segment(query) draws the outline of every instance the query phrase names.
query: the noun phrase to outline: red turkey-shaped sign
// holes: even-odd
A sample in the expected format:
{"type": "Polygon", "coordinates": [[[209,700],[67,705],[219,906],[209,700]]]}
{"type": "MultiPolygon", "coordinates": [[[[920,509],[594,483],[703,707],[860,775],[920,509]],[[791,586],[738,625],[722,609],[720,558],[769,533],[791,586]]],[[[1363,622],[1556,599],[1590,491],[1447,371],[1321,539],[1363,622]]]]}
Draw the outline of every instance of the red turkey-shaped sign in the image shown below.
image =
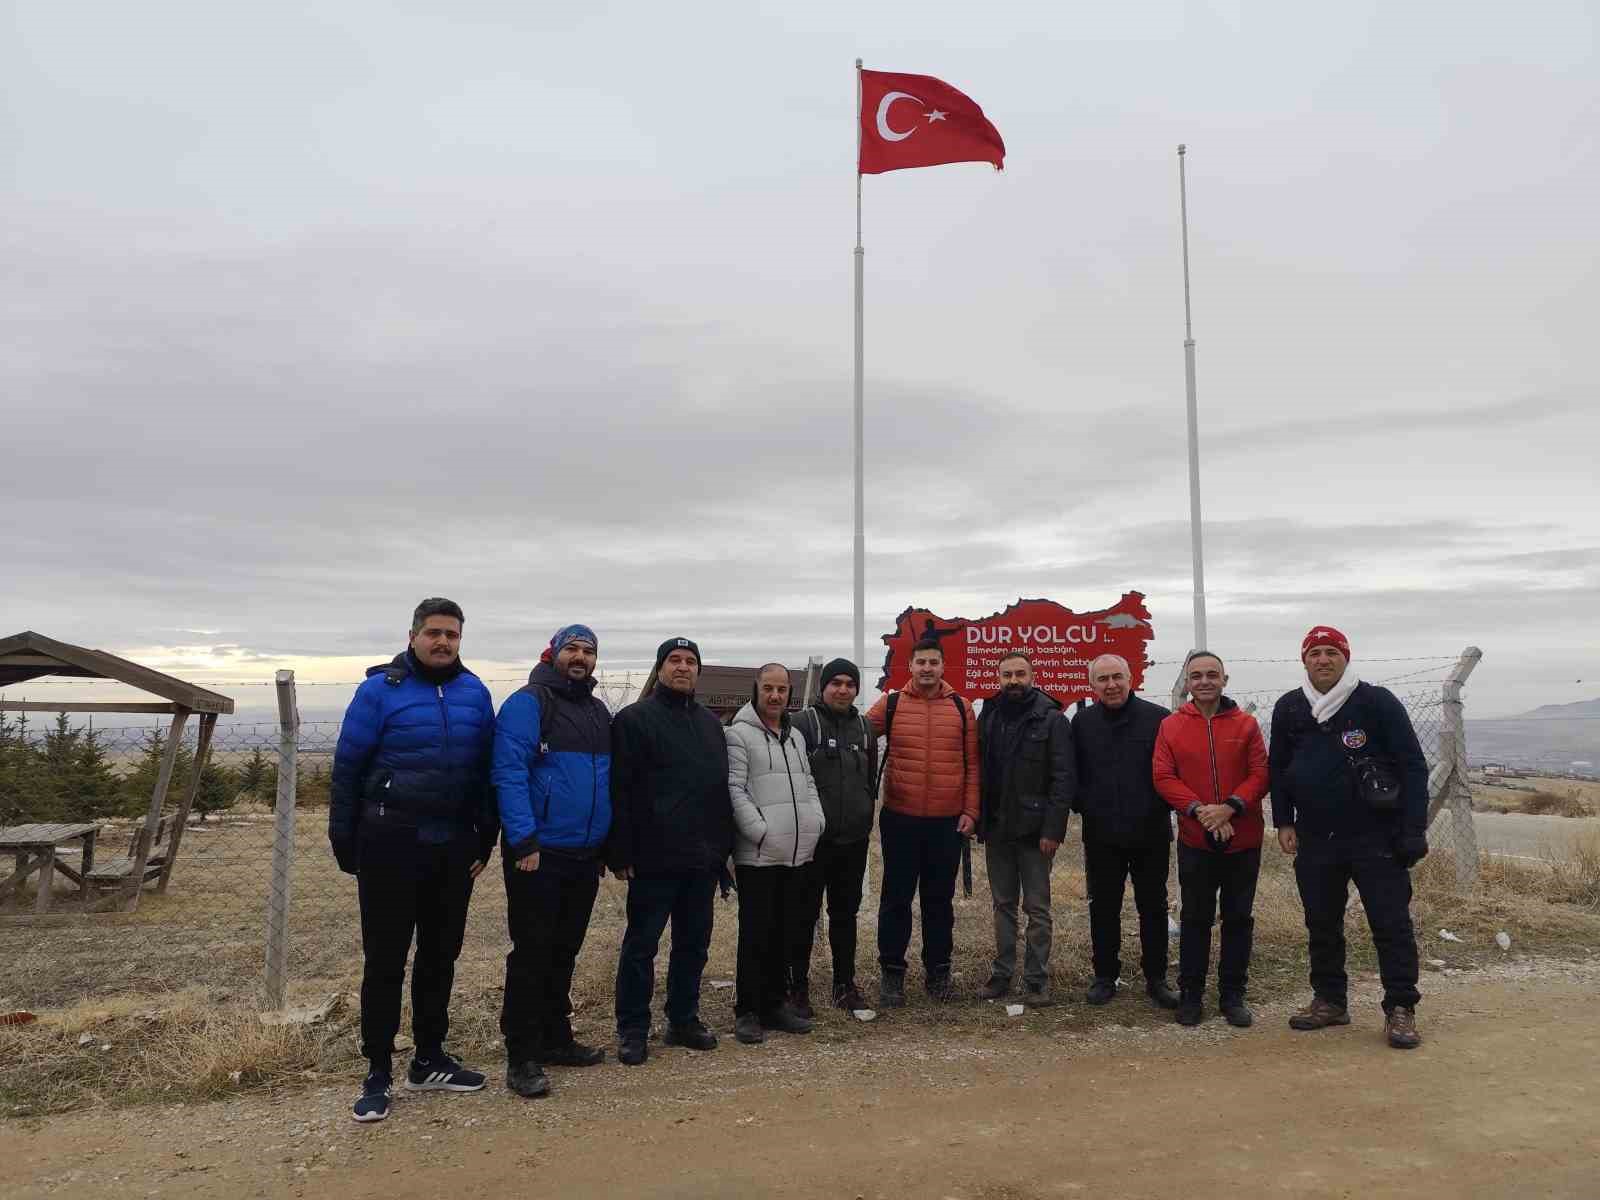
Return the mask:
{"type": "Polygon", "coordinates": [[[908,683],[910,652],[916,642],[928,636],[937,637],[945,651],[945,679],[956,691],[970,700],[984,699],[998,691],[997,670],[1000,657],[1013,649],[1025,652],[1033,662],[1035,686],[1066,705],[1091,696],[1087,673],[1089,665],[1100,654],[1117,654],[1129,663],[1132,689],[1141,687],[1147,663],[1145,649],[1153,634],[1142,592],[1125,593],[1114,607],[1080,614],[1044,598],[1023,600],[982,619],[943,618],[923,608],[908,608],[898,616],[895,631],[881,639],[888,648],[879,690],[901,689],[908,683]]]}

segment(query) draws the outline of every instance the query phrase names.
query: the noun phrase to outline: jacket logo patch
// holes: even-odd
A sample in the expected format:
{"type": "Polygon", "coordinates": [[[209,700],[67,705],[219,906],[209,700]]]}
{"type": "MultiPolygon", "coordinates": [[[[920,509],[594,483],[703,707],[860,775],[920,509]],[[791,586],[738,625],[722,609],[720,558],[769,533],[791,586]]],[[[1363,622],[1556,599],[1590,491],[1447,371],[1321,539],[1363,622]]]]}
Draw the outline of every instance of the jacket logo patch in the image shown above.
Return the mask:
{"type": "Polygon", "coordinates": [[[1358,729],[1346,730],[1342,735],[1342,742],[1346,748],[1354,751],[1362,749],[1368,743],[1368,736],[1364,730],[1358,729]]]}
{"type": "Polygon", "coordinates": [[[838,742],[837,738],[831,737],[828,740],[828,745],[830,749],[838,749],[838,742]]]}

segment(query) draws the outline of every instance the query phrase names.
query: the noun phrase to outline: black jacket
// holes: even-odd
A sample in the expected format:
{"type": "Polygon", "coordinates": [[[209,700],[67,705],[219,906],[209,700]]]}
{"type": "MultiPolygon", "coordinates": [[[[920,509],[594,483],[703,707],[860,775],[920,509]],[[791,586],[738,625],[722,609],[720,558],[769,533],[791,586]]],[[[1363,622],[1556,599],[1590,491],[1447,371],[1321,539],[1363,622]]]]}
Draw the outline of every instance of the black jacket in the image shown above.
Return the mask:
{"type": "Polygon", "coordinates": [[[1269,757],[1273,819],[1277,827],[1295,826],[1300,838],[1367,835],[1422,836],[1427,831],[1428,767],[1404,706],[1388,689],[1361,682],[1331,720],[1320,726],[1312,720],[1310,702],[1299,688],[1282,696],[1273,708],[1269,757]],[[1361,797],[1349,757],[1371,756],[1386,760],[1401,781],[1401,803],[1397,812],[1376,814],[1361,797]]]}
{"type": "Polygon", "coordinates": [[[713,714],[691,698],[660,685],[617,715],[611,725],[611,765],[612,829],[606,845],[606,862],[614,871],[630,867],[644,876],[720,870],[732,850],[735,830],[728,784],[728,760],[724,729],[713,714]]]}
{"type": "Polygon", "coordinates": [[[853,845],[871,836],[877,789],[877,741],[862,715],[854,708],[842,718],[820,701],[792,717],[791,724],[805,740],[826,823],[822,845],[853,845]]]}
{"type": "Polygon", "coordinates": [[[1074,800],[1076,776],[1070,729],[1057,701],[1034,688],[1017,718],[1009,718],[1007,708],[998,697],[986,700],[978,721],[980,763],[980,809],[979,832],[985,839],[1063,839],[1074,800]]]}
{"type": "Polygon", "coordinates": [[[1124,705],[1114,710],[1097,703],[1079,711],[1071,722],[1078,776],[1076,811],[1082,815],[1082,840],[1127,848],[1146,847],[1173,840],[1171,810],[1153,785],[1152,766],[1156,736],[1168,709],[1132,694],[1124,705]]]}

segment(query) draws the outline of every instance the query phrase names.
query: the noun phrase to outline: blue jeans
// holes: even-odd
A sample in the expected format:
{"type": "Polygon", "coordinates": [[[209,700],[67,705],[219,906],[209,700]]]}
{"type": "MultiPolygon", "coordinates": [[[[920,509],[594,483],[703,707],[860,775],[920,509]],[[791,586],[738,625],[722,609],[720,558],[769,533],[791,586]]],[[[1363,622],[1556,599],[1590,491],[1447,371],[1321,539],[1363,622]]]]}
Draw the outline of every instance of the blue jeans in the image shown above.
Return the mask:
{"type": "Polygon", "coordinates": [[[880,817],[883,875],[877,933],[881,970],[904,975],[912,927],[912,896],[920,895],[923,967],[929,978],[949,970],[953,951],[954,893],[961,860],[962,840],[955,817],[914,817],[884,808],[880,817]]]}
{"type": "Polygon", "coordinates": [[[654,985],[654,963],[662,933],[670,920],[672,928],[665,1009],[668,1027],[682,1026],[698,1020],[699,993],[713,928],[716,876],[711,871],[633,879],[629,883],[626,908],[627,920],[616,978],[616,1017],[619,1036],[648,1033],[654,985]]]}

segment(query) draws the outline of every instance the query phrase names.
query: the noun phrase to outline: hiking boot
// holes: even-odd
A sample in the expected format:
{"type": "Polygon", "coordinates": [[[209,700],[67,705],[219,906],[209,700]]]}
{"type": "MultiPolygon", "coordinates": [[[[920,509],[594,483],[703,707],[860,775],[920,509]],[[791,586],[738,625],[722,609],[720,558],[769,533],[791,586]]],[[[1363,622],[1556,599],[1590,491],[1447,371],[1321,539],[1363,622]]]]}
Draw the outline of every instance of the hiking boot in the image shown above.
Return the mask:
{"type": "Polygon", "coordinates": [[[904,973],[884,970],[880,982],[880,1008],[895,1008],[904,1007],[906,1000],[904,988],[904,973]]]}
{"type": "Polygon", "coordinates": [[[387,1072],[373,1070],[365,1077],[360,1095],[354,1103],[352,1109],[352,1118],[358,1122],[367,1123],[382,1121],[390,1114],[392,1094],[392,1076],[387,1072]]]}
{"type": "Polygon", "coordinates": [[[605,1059],[605,1052],[601,1049],[573,1041],[563,1046],[545,1049],[542,1056],[545,1064],[568,1067],[585,1067],[599,1064],[605,1059]]]}
{"type": "Polygon", "coordinates": [[[645,1062],[648,1056],[647,1035],[644,1031],[630,1032],[619,1035],[618,1058],[622,1064],[632,1066],[639,1065],[645,1062]]]}
{"type": "Polygon", "coordinates": [[[790,993],[788,999],[789,1004],[799,1016],[809,1021],[814,1019],[815,1013],[809,997],[809,985],[805,983],[800,983],[790,993]]]}
{"type": "Polygon", "coordinates": [[[718,1041],[717,1036],[701,1021],[696,1019],[681,1025],[669,1026],[662,1040],[665,1045],[675,1045],[699,1051],[708,1051],[716,1048],[718,1041]]]}
{"type": "Polygon", "coordinates": [[[1012,987],[1012,979],[991,976],[978,991],[978,997],[982,1000],[996,1000],[1009,995],[1012,987]]]}
{"type": "Polygon", "coordinates": [[[1117,985],[1115,980],[1097,976],[1086,991],[1085,999],[1088,1004],[1096,1006],[1101,1006],[1110,1002],[1116,995],[1117,985]]]}
{"type": "Polygon", "coordinates": [[[1176,991],[1169,986],[1164,978],[1147,981],[1146,988],[1147,995],[1156,1006],[1162,1009],[1171,1010],[1176,1008],[1179,1003],[1179,997],[1176,991]]]}
{"type": "Polygon", "coordinates": [[[743,1013],[737,1015],[734,1033],[736,1039],[740,1044],[753,1045],[764,1043],[766,1035],[762,1023],[754,1013],[743,1013]]]}
{"type": "Polygon", "coordinates": [[[1310,1004],[1296,1011],[1289,1019],[1289,1026],[1293,1029],[1303,1031],[1316,1030],[1331,1026],[1347,1025],[1351,1022],[1346,1007],[1336,1005],[1319,997],[1314,997],[1310,1004]]]}
{"type": "Polygon", "coordinates": [[[849,1012],[867,1009],[868,1005],[854,980],[843,987],[834,987],[834,1006],[849,1012]]]}
{"type": "Polygon", "coordinates": [[[1178,1024],[1186,1026],[1198,1026],[1204,1018],[1203,1003],[1199,997],[1185,996],[1180,996],[1179,1003],[1175,1011],[1174,1018],[1178,1024]]]}
{"type": "Polygon", "coordinates": [[[481,1073],[464,1068],[460,1063],[441,1050],[433,1053],[428,1058],[418,1057],[413,1059],[408,1069],[405,1086],[408,1090],[421,1091],[441,1090],[456,1092],[474,1092],[484,1088],[487,1078],[481,1073]]]}
{"type": "Polygon", "coordinates": [[[1397,1005],[1386,1014],[1385,1030],[1389,1046],[1398,1049],[1409,1049],[1418,1047],[1423,1039],[1416,1028],[1414,1008],[1397,1005]]]}
{"type": "Polygon", "coordinates": [[[802,1016],[791,1003],[787,1001],[780,1004],[770,1012],[762,1017],[760,1023],[767,1029],[794,1034],[805,1034],[811,1032],[813,1027],[812,1021],[802,1016]]]}
{"type": "Polygon", "coordinates": [[[505,1080],[507,1089],[520,1096],[531,1099],[548,1095],[550,1090],[550,1081],[548,1076],[539,1064],[532,1061],[508,1064],[505,1080]]]}
{"type": "Polygon", "coordinates": [[[954,988],[948,968],[930,972],[926,980],[925,989],[930,999],[941,1003],[953,1001],[956,997],[954,988]]]}
{"type": "Polygon", "coordinates": [[[1237,1028],[1249,1028],[1253,1023],[1253,1013],[1241,997],[1232,996],[1220,998],[1219,1009],[1228,1023],[1237,1028]]]}
{"type": "Polygon", "coordinates": [[[1052,1006],[1054,1002],[1048,984],[1043,984],[1036,986],[1025,986],[1020,1001],[1029,1008],[1039,1008],[1052,1006]]]}

